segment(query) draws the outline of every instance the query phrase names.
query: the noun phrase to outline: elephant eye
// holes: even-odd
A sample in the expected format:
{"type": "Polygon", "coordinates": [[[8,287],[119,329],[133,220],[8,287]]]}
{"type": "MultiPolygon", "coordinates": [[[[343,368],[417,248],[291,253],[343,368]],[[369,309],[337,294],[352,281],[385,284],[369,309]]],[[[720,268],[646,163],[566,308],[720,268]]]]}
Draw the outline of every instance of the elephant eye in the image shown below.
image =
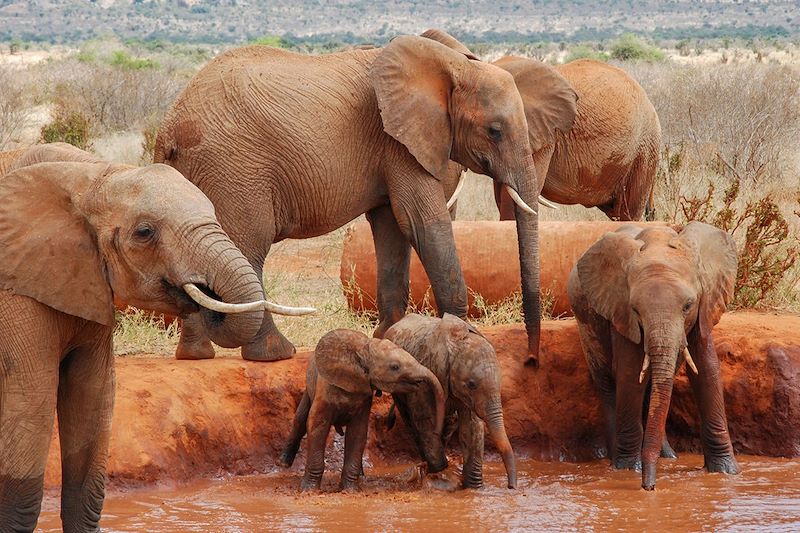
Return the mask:
{"type": "Polygon", "coordinates": [[[155,234],[155,229],[148,223],[142,223],[138,225],[134,231],[134,235],[137,240],[141,242],[149,242],[154,238],[155,234]]]}
{"type": "Polygon", "coordinates": [[[690,300],[686,302],[683,307],[683,311],[684,313],[688,313],[691,308],[693,304],[693,302],[694,301],[690,300]]]}
{"type": "Polygon", "coordinates": [[[396,363],[391,363],[389,368],[393,371],[399,371],[400,369],[400,364],[395,362],[396,363]]]}
{"type": "Polygon", "coordinates": [[[475,381],[470,379],[467,383],[467,388],[471,390],[475,390],[477,389],[477,385],[475,381]]]}
{"type": "Polygon", "coordinates": [[[488,132],[489,136],[493,141],[497,142],[502,139],[502,132],[501,127],[499,123],[492,123],[488,128],[488,132]]]}

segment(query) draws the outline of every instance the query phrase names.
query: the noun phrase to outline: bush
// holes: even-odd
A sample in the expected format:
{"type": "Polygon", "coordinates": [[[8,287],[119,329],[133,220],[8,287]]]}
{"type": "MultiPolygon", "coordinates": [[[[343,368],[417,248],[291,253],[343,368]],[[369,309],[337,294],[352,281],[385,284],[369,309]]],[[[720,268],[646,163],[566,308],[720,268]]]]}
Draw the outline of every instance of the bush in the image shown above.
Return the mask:
{"type": "Polygon", "coordinates": [[[597,51],[586,45],[577,45],[579,46],[571,47],[564,60],[565,63],[580,59],[592,59],[600,61],[608,61],[609,55],[607,52],[597,51]]]}
{"type": "Polygon", "coordinates": [[[45,125],[41,130],[41,140],[46,143],[59,142],[64,142],[72,145],[84,150],[88,150],[91,145],[90,140],[90,122],[80,112],[74,111],[69,111],[62,107],[58,107],[53,120],[50,124],[45,125]]]}
{"type": "Polygon", "coordinates": [[[147,58],[135,58],[131,56],[126,52],[122,50],[116,50],[112,55],[109,61],[110,65],[126,70],[132,70],[155,69],[159,68],[158,63],[151,59],[147,58]]]}
{"type": "Polygon", "coordinates": [[[621,61],[641,61],[656,62],[665,60],[665,54],[657,47],[649,44],[632,34],[624,34],[610,45],[611,58],[621,61]]]}
{"type": "Polygon", "coordinates": [[[0,67],[0,150],[5,149],[22,134],[23,130],[30,125],[32,113],[29,86],[26,74],[14,69],[0,67]]]}

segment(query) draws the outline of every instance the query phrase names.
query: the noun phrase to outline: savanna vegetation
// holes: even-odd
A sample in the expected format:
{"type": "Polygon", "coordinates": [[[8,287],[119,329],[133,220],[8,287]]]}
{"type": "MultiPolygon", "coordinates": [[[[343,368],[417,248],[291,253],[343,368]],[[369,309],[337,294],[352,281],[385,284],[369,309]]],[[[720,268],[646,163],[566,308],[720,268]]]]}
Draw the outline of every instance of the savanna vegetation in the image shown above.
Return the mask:
{"type": "MultiPolygon", "coordinates": [[[[609,40],[571,44],[562,42],[470,43],[475,52],[490,60],[511,52],[555,63],[586,57],[614,63],[629,71],[647,91],[659,114],[663,135],[662,155],[655,192],[656,219],[678,222],[701,219],[733,233],[739,247],[740,262],[734,306],[800,312],[800,65],[800,47],[789,42],[770,39],[673,39],[669,47],[629,34],[609,40]]],[[[0,65],[0,150],[41,141],[63,141],[91,150],[105,158],[136,164],[150,161],[157,126],[168,107],[195,72],[222,49],[217,46],[128,41],[107,38],[85,42],[75,49],[59,49],[50,59],[29,65],[0,65]]],[[[311,345],[327,330],[340,326],[371,332],[375,316],[353,313],[347,308],[339,279],[339,262],[345,229],[315,239],[283,242],[273,246],[265,272],[265,286],[272,299],[290,304],[316,306],[321,312],[308,318],[275,317],[281,330],[298,345],[311,345]]],[[[116,346],[119,353],[138,351],[169,353],[177,341],[177,327],[166,327],[147,313],[133,312],[120,315],[116,346]]],[[[460,219],[498,219],[489,178],[470,174],[457,211],[460,219]]],[[[497,306],[483,305],[484,316],[476,322],[485,325],[521,321],[520,297],[513,297],[497,306]]],[[[309,52],[330,51],[341,46],[333,42],[302,42],[268,34],[257,39],[257,43],[309,52]]],[[[542,210],[542,219],[605,219],[598,210],[571,206],[556,211],[542,210]]],[[[25,43],[14,43],[19,52],[25,43]]]]}

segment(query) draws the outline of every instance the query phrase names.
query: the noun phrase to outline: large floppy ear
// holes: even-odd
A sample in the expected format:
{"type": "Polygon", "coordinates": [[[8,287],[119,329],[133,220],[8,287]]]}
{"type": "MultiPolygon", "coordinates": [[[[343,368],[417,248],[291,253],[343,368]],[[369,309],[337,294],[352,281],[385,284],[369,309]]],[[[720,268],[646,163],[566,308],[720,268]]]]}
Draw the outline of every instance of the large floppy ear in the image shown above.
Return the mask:
{"type": "Polygon", "coordinates": [[[107,172],[109,165],[104,163],[89,164],[79,163],[40,163],[13,171],[0,179],[0,287],[31,298],[62,312],[106,325],[114,324],[114,312],[112,292],[107,279],[104,262],[99,252],[94,231],[76,204],[81,196],[95,180],[107,172]]]}
{"type": "Polygon", "coordinates": [[[463,44],[454,37],[443,30],[435,28],[433,29],[429,29],[422,33],[420,37],[431,39],[440,43],[462,54],[472,60],[480,60],[476,55],[463,44]]]}
{"type": "Polygon", "coordinates": [[[440,322],[437,328],[436,333],[440,341],[444,343],[449,353],[454,353],[462,341],[471,333],[481,334],[476,329],[465,321],[449,313],[445,313],[440,322]]]}
{"type": "Polygon", "coordinates": [[[583,291],[591,308],[610,322],[617,331],[636,344],[642,341],[638,320],[631,312],[629,287],[627,277],[627,264],[640,250],[644,243],[634,238],[638,233],[638,228],[626,225],[614,232],[607,233],[584,253],[577,263],[577,273],[583,291]]]}
{"type": "Polygon", "coordinates": [[[370,69],[370,77],[375,90],[384,128],[387,133],[405,146],[425,170],[439,180],[446,178],[452,143],[451,119],[448,108],[457,73],[468,61],[463,55],[431,39],[414,36],[402,36],[394,38],[375,60],[370,69]]]}
{"type": "Polygon", "coordinates": [[[493,64],[509,72],[513,76],[524,105],[524,109],[528,124],[529,140],[533,153],[555,142],[556,132],[568,133],[572,127],[577,113],[577,94],[567,80],[552,67],[536,60],[514,56],[507,56],[497,60],[493,64]]]}
{"type": "Polygon", "coordinates": [[[702,337],[707,337],[721,318],[733,296],[738,264],[738,254],[734,240],[728,233],[708,224],[694,221],[686,225],[678,237],[694,248],[698,254],[699,275],[702,291],[698,308],[700,330],[702,337]]]}
{"type": "Polygon", "coordinates": [[[361,333],[349,330],[335,330],[323,336],[317,345],[314,355],[318,372],[325,380],[346,391],[353,393],[371,394],[371,388],[368,374],[367,361],[369,357],[370,343],[379,342],[379,339],[370,339],[361,333]]]}

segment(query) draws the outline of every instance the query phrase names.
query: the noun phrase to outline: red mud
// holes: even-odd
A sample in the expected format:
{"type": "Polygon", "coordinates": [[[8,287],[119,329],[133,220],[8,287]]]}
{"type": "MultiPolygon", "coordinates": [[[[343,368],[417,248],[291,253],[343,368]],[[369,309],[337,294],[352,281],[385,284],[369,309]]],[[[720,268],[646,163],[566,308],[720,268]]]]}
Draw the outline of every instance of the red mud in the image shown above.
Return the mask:
{"type": "MultiPolygon", "coordinates": [[[[515,221],[455,221],[453,225],[456,246],[466,284],[470,291],[481,295],[487,304],[496,304],[520,290],[520,267],[515,221]]],[[[552,315],[571,315],[566,289],[567,279],[572,268],[583,253],[606,232],[616,230],[624,222],[541,221],[540,226],[541,287],[544,294],[548,290],[554,299],[552,315]]],[[[376,264],[374,246],[368,222],[358,222],[349,228],[343,247],[340,277],[351,309],[375,311],[376,293],[376,264]],[[352,291],[353,284],[358,290],[352,291]]],[[[426,299],[430,284],[416,253],[412,252],[410,275],[411,300],[418,309],[426,299]]],[[[479,312],[473,305],[473,295],[469,294],[470,316],[478,316],[479,312]]],[[[636,222],[638,226],[665,224],[660,222],[646,223],[636,222]]],[[[428,293],[427,300],[433,305],[433,297],[428,293]]]]}
{"type": "MultiPolygon", "coordinates": [[[[117,390],[108,471],[112,483],[116,486],[174,480],[179,481],[224,472],[243,474],[263,471],[273,466],[288,432],[297,401],[302,393],[308,351],[303,351],[291,360],[268,364],[243,361],[231,351],[222,351],[224,356],[209,361],[177,361],[170,358],[117,358],[117,390]]],[[[520,324],[485,329],[484,333],[495,346],[503,368],[503,398],[507,430],[518,455],[547,460],[582,460],[600,456],[604,447],[598,404],[580,348],[574,320],[544,322],[540,370],[521,366],[526,351],[525,330],[520,324]]],[[[800,426],[796,423],[800,405],[800,317],[746,312],[726,314],[714,332],[721,361],[730,429],[737,453],[800,457],[800,426]]],[[[383,426],[390,400],[386,394],[375,401],[367,453],[373,463],[392,463],[395,458],[413,462],[413,447],[401,423],[390,432],[383,426]]],[[[699,451],[699,424],[684,374],[677,379],[668,431],[677,450],[699,451]]],[[[51,487],[59,484],[57,445],[51,449],[46,484],[51,487]]]]}

